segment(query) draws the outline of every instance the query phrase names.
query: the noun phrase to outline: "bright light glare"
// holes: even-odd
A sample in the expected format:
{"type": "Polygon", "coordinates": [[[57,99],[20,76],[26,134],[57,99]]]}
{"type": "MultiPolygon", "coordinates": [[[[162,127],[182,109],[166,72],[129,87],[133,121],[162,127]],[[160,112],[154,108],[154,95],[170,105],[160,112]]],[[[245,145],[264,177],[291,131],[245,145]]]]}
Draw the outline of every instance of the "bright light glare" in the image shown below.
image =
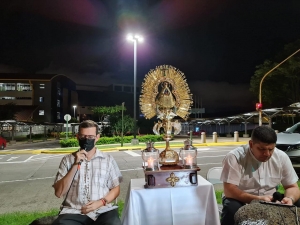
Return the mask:
{"type": "Polygon", "coordinates": [[[127,37],[128,42],[129,41],[133,41],[133,39],[134,39],[132,34],[128,34],[127,37]]]}
{"type": "Polygon", "coordinates": [[[128,34],[127,37],[128,42],[129,41],[133,41],[138,40],[136,41],[143,42],[144,40],[144,39],[141,35],[135,34],[136,35],[128,34]]]}
{"type": "Polygon", "coordinates": [[[78,106],[74,105],[72,106],[75,108],[78,106]]]}

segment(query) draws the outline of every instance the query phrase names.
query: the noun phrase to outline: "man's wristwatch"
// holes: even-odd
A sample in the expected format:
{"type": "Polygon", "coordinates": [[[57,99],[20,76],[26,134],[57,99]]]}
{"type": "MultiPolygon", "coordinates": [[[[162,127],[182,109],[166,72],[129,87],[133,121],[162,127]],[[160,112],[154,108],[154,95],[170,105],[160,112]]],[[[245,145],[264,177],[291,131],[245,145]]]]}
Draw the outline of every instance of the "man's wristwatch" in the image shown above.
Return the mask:
{"type": "Polygon", "coordinates": [[[292,200],[292,203],[293,205],[295,201],[293,197],[284,196],[287,198],[288,198],[292,200]]]}

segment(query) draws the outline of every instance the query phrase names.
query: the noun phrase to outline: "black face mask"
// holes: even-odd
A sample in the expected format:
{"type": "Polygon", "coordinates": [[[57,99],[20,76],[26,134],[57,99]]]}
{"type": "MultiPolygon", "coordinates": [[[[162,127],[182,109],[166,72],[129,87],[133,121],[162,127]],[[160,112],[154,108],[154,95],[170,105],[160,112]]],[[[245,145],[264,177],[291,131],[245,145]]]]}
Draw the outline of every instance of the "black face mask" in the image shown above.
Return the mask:
{"type": "Polygon", "coordinates": [[[83,149],[88,152],[89,151],[93,149],[95,145],[95,139],[91,139],[83,138],[84,139],[79,139],[79,144],[81,149],[83,149]]]}

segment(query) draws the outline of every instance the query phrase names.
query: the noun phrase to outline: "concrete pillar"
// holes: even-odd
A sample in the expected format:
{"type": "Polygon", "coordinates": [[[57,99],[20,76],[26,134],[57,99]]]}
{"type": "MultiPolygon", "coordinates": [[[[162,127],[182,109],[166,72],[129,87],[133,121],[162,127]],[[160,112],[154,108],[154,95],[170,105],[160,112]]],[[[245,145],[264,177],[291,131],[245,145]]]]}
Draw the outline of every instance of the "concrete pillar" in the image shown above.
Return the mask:
{"type": "Polygon", "coordinates": [[[206,133],[205,132],[201,132],[201,143],[206,143],[206,133]]]}
{"type": "Polygon", "coordinates": [[[217,143],[217,132],[213,132],[213,142],[216,143],[217,143]]]}
{"type": "Polygon", "coordinates": [[[44,134],[43,141],[46,141],[47,139],[47,134],[46,130],[47,128],[48,127],[44,126],[44,134]]]}
{"type": "Polygon", "coordinates": [[[234,142],[238,142],[239,140],[239,133],[240,132],[236,131],[234,133],[234,142]]]}

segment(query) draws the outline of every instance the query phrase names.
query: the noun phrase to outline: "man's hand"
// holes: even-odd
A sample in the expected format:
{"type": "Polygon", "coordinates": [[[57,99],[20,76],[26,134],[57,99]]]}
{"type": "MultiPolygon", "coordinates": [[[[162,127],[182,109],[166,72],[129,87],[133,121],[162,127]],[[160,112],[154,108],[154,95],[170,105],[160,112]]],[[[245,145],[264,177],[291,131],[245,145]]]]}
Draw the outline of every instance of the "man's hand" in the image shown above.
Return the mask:
{"type": "Polygon", "coordinates": [[[259,196],[259,200],[261,200],[266,202],[270,202],[274,199],[273,198],[272,196],[266,196],[268,195],[264,196],[259,196]]]}
{"type": "Polygon", "coordinates": [[[103,202],[99,200],[97,201],[91,201],[89,202],[81,208],[81,213],[86,214],[95,210],[99,208],[104,204],[101,203],[103,202]]]}
{"type": "Polygon", "coordinates": [[[281,202],[282,204],[293,205],[293,202],[291,198],[285,197],[284,197],[281,202]]]}
{"type": "Polygon", "coordinates": [[[85,150],[81,150],[77,152],[75,156],[75,164],[79,163],[81,161],[85,160],[87,155],[87,152],[85,150]]]}

